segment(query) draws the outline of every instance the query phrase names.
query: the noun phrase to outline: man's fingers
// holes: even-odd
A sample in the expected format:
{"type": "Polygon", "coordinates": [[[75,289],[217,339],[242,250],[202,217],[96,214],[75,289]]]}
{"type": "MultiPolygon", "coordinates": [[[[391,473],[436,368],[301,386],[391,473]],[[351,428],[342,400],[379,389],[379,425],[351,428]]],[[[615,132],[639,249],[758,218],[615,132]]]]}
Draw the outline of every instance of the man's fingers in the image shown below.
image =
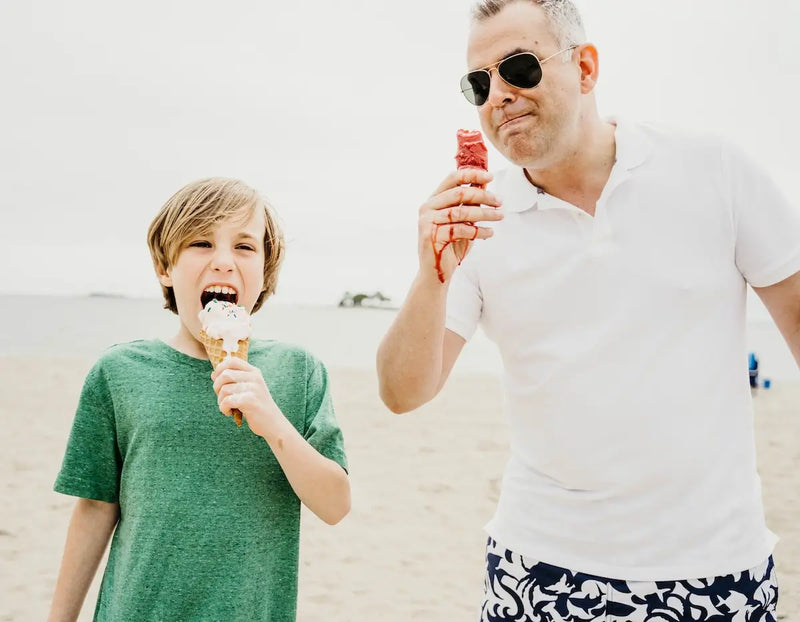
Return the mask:
{"type": "Polygon", "coordinates": [[[470,205],[458,205],[433,211],[433,224],[441,224],[462,222],[466,222],[470,223],[480,221],[500,221],[503,217],[503,212],[495,208],[470,205]]]}
{"type": "Polygon", "coordinates": [[[437,195],[449,189],[468,184],[485,185],[491,182],[493,177],[490,173],[481,169],[473,168],[464,168],[453,171],[442,181],[433,194],[437,195]]]}
{"type": "Polygon", "coordinates": [[[451,224],[433,224],[432,236],[436,244],[443,244],[460,240],[464,240],[469,241],[477,239],[487,239],[493,235],[492,229],[484,227],[480,227],[471,223],[455,223],[451,224]]]}
{"type": "Polygon", "coordinates": [[[444,191],[430,198],[422,207],[423,210],[428,209],[437,210],[462,204],[478,206],[483,205],[496,208],[501,206],[501,201],[493,194],[481,188],[465,186],[459,186],[444,191]]]}

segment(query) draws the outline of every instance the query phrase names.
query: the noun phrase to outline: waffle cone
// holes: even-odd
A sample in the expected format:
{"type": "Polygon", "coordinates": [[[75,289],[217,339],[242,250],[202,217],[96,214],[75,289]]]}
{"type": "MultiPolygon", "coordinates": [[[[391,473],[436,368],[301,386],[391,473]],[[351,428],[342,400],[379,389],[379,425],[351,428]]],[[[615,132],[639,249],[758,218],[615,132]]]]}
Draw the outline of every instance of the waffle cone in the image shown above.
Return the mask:
{"type": "MultiPolygon", "coordinates": [[[[215,368],[226,358],[227,354],[223,349],[223,340],[212,338],[203,331],[201,331],[200,336],[201,341],[212,365],[215,368]]],[[[247,361],[248,359],[249,340],[240,340],[238,343],[238,350],[229,355],[247,361]]],[[[242,426],[242,413],[237,409],[232,409],[232,416],[237,426],[242,426]]]]}

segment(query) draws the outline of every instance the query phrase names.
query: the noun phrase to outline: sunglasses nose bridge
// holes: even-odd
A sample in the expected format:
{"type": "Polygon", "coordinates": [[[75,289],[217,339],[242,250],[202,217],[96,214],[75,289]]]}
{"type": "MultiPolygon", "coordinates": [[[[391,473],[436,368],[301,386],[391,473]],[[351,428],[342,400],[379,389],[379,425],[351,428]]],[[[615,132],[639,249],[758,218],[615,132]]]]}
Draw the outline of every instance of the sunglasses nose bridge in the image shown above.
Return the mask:
{"type": "Polygon", "coordinates": [[[485,70],[489,77],[489,88],[486,95],[486,102],[496,98],[505,101],[513,97],[513,89],[518,88],[506,80],[501,74],[499,70],[499,64],[485,70]]]}
{"type": "Polygon", "coordinates": [[[467,95],[468,100],[475,105],[482,106],[492,98],[493,93],[498,94],[502,101],[508,101],[515,96],[516,90],[532,88],[538,85],[541,79],[541,62],[533,53],[519,53],[503,59],[494,64],[474,71],[466,75],[482,74],[486,76],[486,87],[482,86],[479,92],[473,85],[474,99],[467,95]],[[521,69],[528,72],[529,76],[518,76],[519,79],[513,77],[515,69],[518,73],[521,69]],[[519,62],[525,59],[532,65],[520,67],[519,62]],[[504,66],[507,74],[510,72],[509,78],[502,75],[504,66]],[[501,81],[497,82],[493,76],[494,72],[501,81]],[[534,75],[538,72],[538,80],[534,75]],[[510,66],[515,63],[514,69],[510,66]],[[495,81],[494,90],[492,87],[495,81]]]}

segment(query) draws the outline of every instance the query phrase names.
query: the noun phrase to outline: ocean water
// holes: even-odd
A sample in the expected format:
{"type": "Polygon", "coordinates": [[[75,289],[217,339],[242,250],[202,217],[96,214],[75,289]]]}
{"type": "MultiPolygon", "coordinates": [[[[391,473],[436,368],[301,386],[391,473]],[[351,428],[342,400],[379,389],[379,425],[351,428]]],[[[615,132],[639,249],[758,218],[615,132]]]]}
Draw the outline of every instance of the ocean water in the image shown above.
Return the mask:
{"type": "MultiPolygon", "coordinates": [[[[148,249],[144,243],[132,244],[121,241],[109,241],[103,244],[91,243],[83,245],[10,243],[0,245],[0,260],[15,267],[2,282],[2,292],[15,294],[77,297],[99,292],[133,299],[159,297],[161,293],[152,265],[148,249]]],[[[287,254],[282,266],[275,299],[286,304],[321,305],[336,304],[346,291],[371,293],[379,291],[400,303],[413,279],[417,264],[415,239],[410,234],[404,242],[386,241],[382,249],[368,247],[316,249],[287,242],[287,254]]]]}
{"type": "MultiPolygon", "coordinates": [[[[112,296],[69,297],[65,296],[14,296],[12,304],[0,305],[0,325],[5,326],[0,336],[0,355],[69,356],[96,358],[110,345],[137,339],[168,339],[178,331],[178,317],[163,307],[163,300],[155,298],[131,298],[112,296]]],[[[252,316],[253,334],[260,338],[273,338],[302,345],[331,365],[366,369],[374,367],[375,350],[379,339],[391,322],[396,311],[381,309],[347,309],[336,306],[284,304],[269,300],[264,307],[252,316]]]]}
{"type": "MultiPolygon", "coordinates": [[[[67,356],[95,358],[109,345],[135,339],[168,338],[177,331],[177,317],[162,307],[162,300],[155,298],[131,298],[107,296],[12,296],[0,308],[0,355],[67,356]]],[[[323,305],[291,304],[271,299],[252,319],[254,335],[264,338],[274,338],[303,345],[330,366],[373,370],[377,345],[396,315],[396,309],[342,308],[335,304],[323,305]]],[[[759,316],[749,320],[747,338],[749,351],[757,353],[760,363],[760,378],[768,378],[774,382],[800,380],[800,372],[787,346],[771,320],[759,316]]],[[[494,345],[479,330],[462,352],[454,371],[478,372],[499,375],[501,371],[500,358],[494,345]]]]}

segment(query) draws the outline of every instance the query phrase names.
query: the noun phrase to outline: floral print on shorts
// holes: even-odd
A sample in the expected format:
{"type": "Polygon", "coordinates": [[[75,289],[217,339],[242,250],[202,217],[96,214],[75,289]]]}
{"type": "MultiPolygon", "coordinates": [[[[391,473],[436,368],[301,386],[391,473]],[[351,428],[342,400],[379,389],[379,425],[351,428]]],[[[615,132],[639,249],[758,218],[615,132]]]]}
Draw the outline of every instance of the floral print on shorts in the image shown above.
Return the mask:
{"type": "Polygon", "coordinates": [[[755,568],[720,577],[678,581],[629,581],[613,580],[569,570],[527,558],[507,550],[490,537],[487,544],[484,600],[480,622],[776,622],[778,588],[772,556],[755,568]]]}

